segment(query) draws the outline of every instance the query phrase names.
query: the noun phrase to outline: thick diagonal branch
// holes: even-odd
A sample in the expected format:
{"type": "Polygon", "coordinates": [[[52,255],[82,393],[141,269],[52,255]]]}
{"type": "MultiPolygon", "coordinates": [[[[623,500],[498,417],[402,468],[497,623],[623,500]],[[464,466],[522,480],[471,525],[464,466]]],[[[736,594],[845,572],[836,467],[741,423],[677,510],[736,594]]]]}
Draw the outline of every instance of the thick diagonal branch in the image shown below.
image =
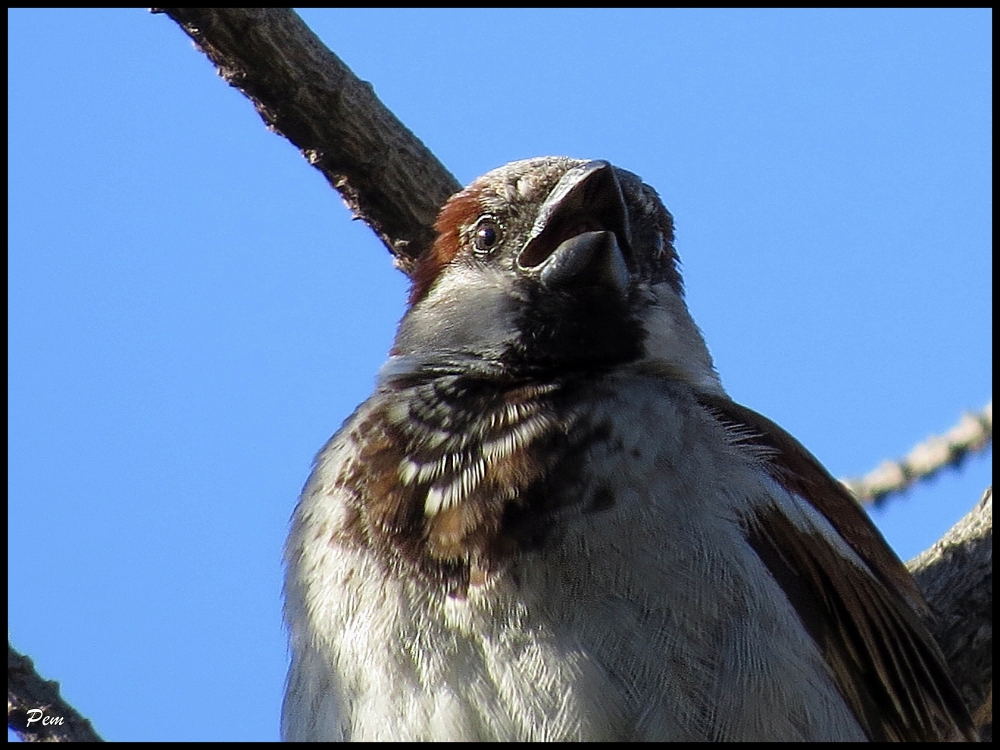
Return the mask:
{"type": "Polygon", "coordinates": [[[217,68],[220,76],[249,98],[268,127],[293,143],[339,192],[355,216],[365,221],[388,247],[400,269],[408,273],[414,260],[433,240],[433,221],[442,203],[461,186],[433,154],[376,97],[371,85],[357,78],[343,62],[324,45],[293,10],[274,8],[159,8],[178,23],[217,68]]]}

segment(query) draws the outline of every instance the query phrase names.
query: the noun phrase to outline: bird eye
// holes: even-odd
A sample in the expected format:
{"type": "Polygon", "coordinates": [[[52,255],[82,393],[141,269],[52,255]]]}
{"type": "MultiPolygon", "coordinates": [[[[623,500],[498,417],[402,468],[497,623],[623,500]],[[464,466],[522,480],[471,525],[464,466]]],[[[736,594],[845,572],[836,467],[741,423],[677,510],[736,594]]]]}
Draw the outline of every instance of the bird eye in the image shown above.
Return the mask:
{"type": "Polygon", "coordinates": [[[500,241],[501,233],[501,229],[495,218],[488,216],[484,216],[478,221],[474,229],[473,236],[473,244],[477,253],[484,254],[488,254],[494,250],[500,241]]]}

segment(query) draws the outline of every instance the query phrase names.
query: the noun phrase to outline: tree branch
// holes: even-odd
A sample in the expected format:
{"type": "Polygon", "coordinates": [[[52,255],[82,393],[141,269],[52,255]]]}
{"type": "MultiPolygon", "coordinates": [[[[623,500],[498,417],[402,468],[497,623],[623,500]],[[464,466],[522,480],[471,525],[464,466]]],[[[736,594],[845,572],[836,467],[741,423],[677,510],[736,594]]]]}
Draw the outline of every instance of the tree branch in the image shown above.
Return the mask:
{"type": "Polygon", "coordinates": [[[89,721],[61,698],[58,682],[45,680],[38,675],[31,660],[14,649],[9,641],[8,646],[8,727],[16,732],[22,741],[81,742],[97,742],[103,740],[94,730],[89,721]]]}
{"type": "Polygon", "coordinates": [[[152,11],[169,15],[194,40],[198,48],[216,65],[220,76],[250,99],[268,128],[290,140],[339,192],[353,214],[367,223],[389,249],[398,268],[409,274],[414,259],[434,241],[433,221],[445,200],[462,186],[439,161],[377,98],[371,85],[357,78],[316,36],[293,10],[276,8],[159,8],[152,11]]]}
{"type": "Polygon", "coordinates": [[[992,490],[991,486],[972,510],[930,548],[906,564],[930,603],[936,617],[932,630],[947,659],[958,688],[977,721],[983,740],[990,741],[992,736],[992,490]]]}
{"type": "Polygon", "coordinates": [[[957,468],[970,453],[981,451],[992,444],[992,400],[977,414],[964,414],[958,422],[943,435],[935,435],[916,445],[905,458],[894,461],[887,460],[863,477],[842,480],[849,490],[863,503],[871,502],[878,505],[891,495],[901,492],[920,480],[927,479],[950,465],[957,468]]]}

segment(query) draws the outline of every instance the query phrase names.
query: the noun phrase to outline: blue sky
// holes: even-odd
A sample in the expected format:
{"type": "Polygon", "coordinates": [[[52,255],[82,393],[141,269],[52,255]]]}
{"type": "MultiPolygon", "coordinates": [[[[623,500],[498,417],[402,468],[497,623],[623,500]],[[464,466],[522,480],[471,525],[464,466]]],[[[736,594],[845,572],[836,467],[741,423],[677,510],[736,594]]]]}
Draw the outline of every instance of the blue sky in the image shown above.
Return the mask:
{"type": "MultiPolygon", "coordinates": [[[[172,20],[140,10],[10,10],[8,40],[8,406],[8,623],[11,639],[112,740],[276,740],[286,654],[280,615],[280,553],[291,510],[315,452],[370,390],[403,309],[406,284],[377,240],[291,145],[267,131],[246,99],[223,83],[172,20]]],[[[303,18],[463,182],[507,161],[546,153],[606,159],[637,173],[657,189],[675,216],[689,302],[731,396],[782,424],[839,475],[862,473],[986,403],[992,394],[992,11],[486,11],[306,10],[303,18]]],[[[971,507],[992,477],[990,453],[914,489],[877,514],[877,523],[904,559],[925,548],[971,507]]]]}

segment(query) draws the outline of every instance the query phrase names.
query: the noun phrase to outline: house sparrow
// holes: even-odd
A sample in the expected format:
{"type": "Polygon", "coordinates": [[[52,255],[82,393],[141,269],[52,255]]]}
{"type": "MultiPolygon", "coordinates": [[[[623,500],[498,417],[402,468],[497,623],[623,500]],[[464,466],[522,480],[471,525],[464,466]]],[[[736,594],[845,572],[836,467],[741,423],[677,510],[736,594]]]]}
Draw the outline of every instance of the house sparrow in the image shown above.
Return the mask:
{"type": "Polygon", "coordinates": [[[604,162],[552,157],[514,162],[482,176],[446,202],[437,221],[438,238],[414,271],[410,304],[375,390],[319,454],[294,516],[286,552],[285,611],[292,655],[281,728],[286,740],[865,740],[972,739],[975,731],[936,645],[921,621],[927,608],[912,579],[858,505],[808,451],[778,426],[727,397],[683,298],[671,216],[654,191],[633,174],[604,162]]]}

